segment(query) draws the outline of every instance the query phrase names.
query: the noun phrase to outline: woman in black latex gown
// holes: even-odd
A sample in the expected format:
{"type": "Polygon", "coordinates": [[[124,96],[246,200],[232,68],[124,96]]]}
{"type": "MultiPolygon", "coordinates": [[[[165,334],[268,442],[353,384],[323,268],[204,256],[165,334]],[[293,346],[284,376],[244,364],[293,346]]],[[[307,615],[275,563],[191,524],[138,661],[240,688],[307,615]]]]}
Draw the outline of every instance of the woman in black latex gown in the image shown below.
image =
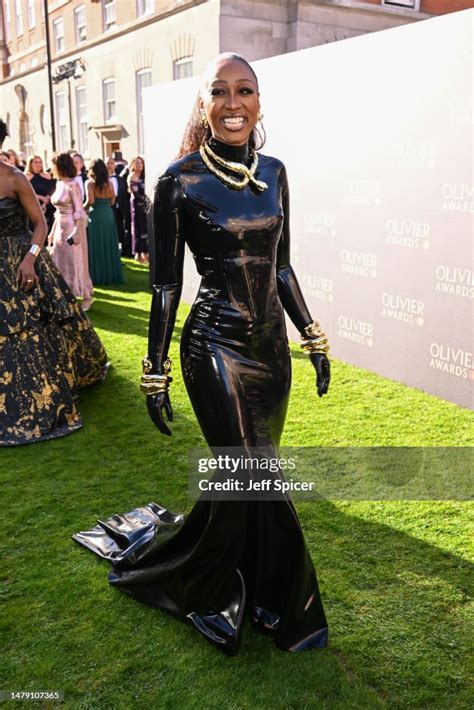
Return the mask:
{"type": "MultiPolygon", "coordinates": [[[[207,443],[213,452],[224,447],[236,447],[245,456],[257,450],[277,456],[290,391],[291,365],[283,309],[306,339],[316,373],[319,396],[328,390],[330,371],[325,339],[311,319],[289,260],[288,188],[285,168],[281,161],[255,152],[260,106],[257,79],[249,64],[237,55],[220,55],[205,72],[200,95],[183,141],[181,155],[158,180],[154,203],[155,272],[149,331],[149,350],[142,384],[151,418],[161,432],[171,434],[165,416],[171,421],[167,354],[181,292],[185,242],[190,248],[203,281],[184,327],[181,342],[181,367],[187,391],[207,443]]],[[[248,615],[254,628],[269,635],[281,650],[296,651],[327,646],[327,625],[315,572],[293,503],[285,494],[268,499],[233,500],[203,494],[187,516],[176,515],[154,503],[102,521],[92,530],[75,535],[74,539],[113,563],[109,582],[140,601],[161,608],[192,625],[209,641],[230,656],[238,652],[244,616],[248,615]]],[[[217,470],[214,481],[230,475],[217,470]]]]}

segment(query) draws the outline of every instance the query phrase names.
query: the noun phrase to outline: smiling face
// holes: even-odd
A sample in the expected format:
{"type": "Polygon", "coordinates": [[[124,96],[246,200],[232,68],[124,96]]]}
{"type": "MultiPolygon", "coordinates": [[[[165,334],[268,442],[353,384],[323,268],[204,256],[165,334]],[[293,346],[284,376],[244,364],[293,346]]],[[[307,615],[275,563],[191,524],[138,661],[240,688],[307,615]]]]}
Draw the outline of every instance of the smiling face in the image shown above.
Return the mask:
{"type": "Polygon", "coordinates": [[[199,108],[205,112],[213,137],[226,143],[236,145],[242,145],[246,143],[258,120],[257,116],[260,109],[258,86],[254,75],[250,68],[242,61],[234,59],[226,59],[216,64],[207,77],[201,92],[199,108]]]}

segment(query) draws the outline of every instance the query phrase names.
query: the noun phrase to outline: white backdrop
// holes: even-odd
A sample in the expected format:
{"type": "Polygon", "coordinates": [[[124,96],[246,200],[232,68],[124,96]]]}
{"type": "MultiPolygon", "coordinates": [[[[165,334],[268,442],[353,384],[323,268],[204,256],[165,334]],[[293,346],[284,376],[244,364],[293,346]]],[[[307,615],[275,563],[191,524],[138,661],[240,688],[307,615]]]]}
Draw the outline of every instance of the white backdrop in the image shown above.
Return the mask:
{"type": "MultiPolygon", "coordinates": [[[[293,265],[314,318],[320,320],[330,340],[333,356],[465,406],[472,406],[472,386],[474,381],[472,327],[474,284],[472,257],[472,217],[474,210],[472,171],[472,33],[474,11],[465,11],[259,61],[252,63],[259,77],[267,142],[262,152],[279,157],[286,163],[290,184],[293,265]]],[[[148,188],[150,195],[157,177],[174,157],[197,91],[197,78],[146,88],[144,104],[148,188]]],[[[184,299],[192,303],[199,281],[191,258],[186,259],[184,299]]],[[[298,337],[289,323],[290,336],[298,337]]]]}

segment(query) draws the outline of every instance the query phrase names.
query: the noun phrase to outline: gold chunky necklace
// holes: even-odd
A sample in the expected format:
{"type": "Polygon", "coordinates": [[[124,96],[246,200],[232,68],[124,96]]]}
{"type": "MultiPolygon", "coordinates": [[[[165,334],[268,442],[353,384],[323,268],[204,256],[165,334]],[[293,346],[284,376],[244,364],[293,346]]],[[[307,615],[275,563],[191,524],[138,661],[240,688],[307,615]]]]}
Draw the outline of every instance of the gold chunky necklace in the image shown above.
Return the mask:
{"type": "Polygon", "coordinates": [[[265,190],[268,186],[265,182],[258,180],[254,177],[258,164],[258,155],[256,151],[253,151],[252,165],[248,167],[241,163],[226,160],[222,158],[213,151],[207,143],[200,147],[200,152],[202,159],[209,171],[215,175],[227,185],[233,189],[242,190],[250,183],[260,191],[265,190]],[[217,167],[210,159],[211,158],[217,163],[243,176],[240,180],[228,175],[217,167]]]}

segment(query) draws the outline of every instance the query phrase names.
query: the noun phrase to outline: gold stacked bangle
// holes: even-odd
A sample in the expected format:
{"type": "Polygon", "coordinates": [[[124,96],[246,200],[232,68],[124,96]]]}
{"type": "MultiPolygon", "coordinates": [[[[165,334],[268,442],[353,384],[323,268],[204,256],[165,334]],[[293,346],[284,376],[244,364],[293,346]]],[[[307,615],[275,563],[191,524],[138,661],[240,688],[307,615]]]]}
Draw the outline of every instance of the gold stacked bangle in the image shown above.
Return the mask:
{"type": "Polygon", "coordinates": [[[171,367],[172,363],[170,358],[166,359],[163,364],[163,374],[150,374],[153,365],[147,355],[142,359],[143,373],[141,378],[140,391],[146,395],[153,395],[162,392],[167,392],[169,389],[169,383],[173,380],[167,373],[171,371],[171,367]]]}
{"type": "Polygon", "coordinates": [[[308,354],[315,353],[329,354],[329,342],[325,334],[321,328],[319,322],[314,321],[305,327],[302,336],[303,342],[300,347],[308,354]]]}

